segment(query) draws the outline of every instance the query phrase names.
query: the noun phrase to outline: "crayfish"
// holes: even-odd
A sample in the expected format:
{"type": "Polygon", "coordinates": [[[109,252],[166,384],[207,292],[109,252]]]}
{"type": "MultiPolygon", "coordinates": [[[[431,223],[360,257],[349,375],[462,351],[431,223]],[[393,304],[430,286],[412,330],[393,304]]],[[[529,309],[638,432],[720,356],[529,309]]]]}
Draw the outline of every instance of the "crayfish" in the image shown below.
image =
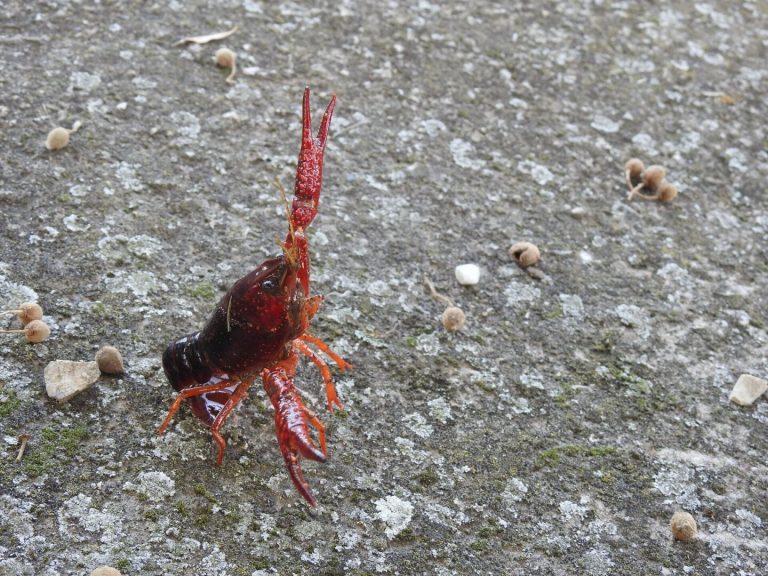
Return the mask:
{"type": "Polygon", "coordinates": [[[310,296],[310,259],[306,229],[316,216],[322,183],[323,161],[328,133],[336,101],[335,94],[331,99],[322,118],[317,137],[313,137],[310,110],[310,90],[305,88],[302,109],[302,132],[293,199],[288,216],[288,234],[281,244],[282,254],[267,260],[234,284],[219,302],[203,329],[172,342],[163,353],[163,367],[170,384],[179,392],[157,433],[162,434],[185,399],[195,416],[208,426],[218,447],[217,464],[222,464],[226,445],[221,429],[230,413],[244,397],[257,377],[261,377],[263,386],[274,408],[277,439],[290,476],[297,490],[312,507],[316,501],[301,471],[301,456],[323,463],[327,458],[325,428],[317,416],[305,406],[293,382],[300,353],[318,366],[324,380],[329,411],[343,407],[336,393],[329,366],[321,356],[310,348],[310,343],[329,357],[343,370],[351,366],[319,339],[308,334],[310,322],[322,303],[322,295],[310,296]],[[319,446],[313,441],[309,426],[316,428],[319,446]]]}

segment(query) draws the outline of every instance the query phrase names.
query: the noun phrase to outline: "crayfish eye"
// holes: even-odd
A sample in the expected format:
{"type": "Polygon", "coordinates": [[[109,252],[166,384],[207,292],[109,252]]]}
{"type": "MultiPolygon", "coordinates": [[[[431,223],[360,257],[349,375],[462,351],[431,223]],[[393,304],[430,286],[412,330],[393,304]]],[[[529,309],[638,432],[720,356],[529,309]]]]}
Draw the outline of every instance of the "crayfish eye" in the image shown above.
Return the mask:
{"type": "Polygon", "coordinates": [[[267,278],[262,282],[261,287],[265,292],[272,294],[276,292],[279,286],[279,284],[276,279],[272,278],[267,278]]]}

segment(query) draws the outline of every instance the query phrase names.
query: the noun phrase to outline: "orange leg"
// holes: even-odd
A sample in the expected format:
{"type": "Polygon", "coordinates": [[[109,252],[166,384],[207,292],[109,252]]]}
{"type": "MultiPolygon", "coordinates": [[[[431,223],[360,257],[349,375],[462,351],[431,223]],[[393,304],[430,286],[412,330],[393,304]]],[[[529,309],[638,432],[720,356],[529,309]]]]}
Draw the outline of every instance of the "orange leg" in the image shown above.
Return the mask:
{"type": "Polygon", "coordinates": [[[299,339],[295,339],[292,344],[299,351],[309,358],[312,362],[316,364],[320,370],[325,383],[329,412],[333,413],[333,403],[339,408],[343,407],[337,395],[328,364],[302,341],[299,339]]]}
{"type": "Polygon", "coordinates": [[[157,431],[159,435],[164,433],[176,412],[178,411],[183,401],[188,398],[201,395],[210,392],[222,390],[232,385],[232,381],[224,380],[215,384],[193,387],[185,389],[179,392],[170,409],[165,419],[157,431]]]}
{"type": "Polygon", "coordinates": [[[314,412],[305,406],[302,406],[305,418],[317,431],[318,435],[318,438],[321,450],[324,456],[327,457],[327,452],[325,428],[324,424],[319,419],[314,412]]]}
{"type": "Polygon", "coordinates": [[[217,461],[217,465],[221,465],[223,461],[226,444],[225,440],[219,431],[225,422],[231,412],[243,398],[247,394],[248,390],[253,383],[253,377],[251,379],[241,382],[233,392],[215,419],[211,426],[211,431],[214,441],[218,444],[219,450],[217,461]]]}
{"type": "Polygon", "coordinates": [[[331,350],[327,344],[318,338],[305,333],[298,338],[314,345],[333,360],[342,371],[353,367],[347,362],[337,354],[331,350]]]}

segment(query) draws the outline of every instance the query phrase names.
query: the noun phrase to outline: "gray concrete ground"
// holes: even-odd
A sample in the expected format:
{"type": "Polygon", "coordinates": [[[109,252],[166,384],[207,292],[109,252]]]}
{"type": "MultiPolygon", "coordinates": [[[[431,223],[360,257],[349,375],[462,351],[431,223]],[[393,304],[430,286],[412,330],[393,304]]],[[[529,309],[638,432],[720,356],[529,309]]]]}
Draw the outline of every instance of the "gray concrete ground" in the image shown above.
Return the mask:
{"type": "Polygon", "coordinates": [[[332,2],[91,2],[6,0],[0,7],[0,236],[0,308],[36,298],[53,330],[50,340],[34,346],[8,334],[0,340],[0,574],[82,575],[105,563],[127,575],[402,574],[764,574],[768,571],[767,398],[745,408],[728,403],[728,392],[741,372],[768,378],[768,204],[765,193],[768,170],[768,4],[764,2],[332,2]],[[159,366],[167,342],[200,327],[227,287],[277,249],[286,225],[273,178],[290,185],[299,141],[300,100],[308,84],[318,113],[334,92],[340,99],[331,132],[321,209],[312,229],[313,291],[327,298],[311,329],[354,364],[354,370],[336,377],[346,411],[327,414],[319,375],[313,366],[302,366],[296,383],[328,426],[330,460],[304,467],[320,505],[310,510],[291,486],[277,447],[270,408],[259,386],[224,428],[229,443],[223,467],[214,467],[210,434],[184,408],[163,438],[154,434],[174,396],[159,366]],[[90,360],[101,343],[121,348],[128,368],[124,378],[107,377],[63,406],[46,397],[42,369],[53,359],[90,360]],[[665,166],[681,193],[672,204],[628,200],[621,167],[632,155],[665,166]],[[467,327],[450,335],[439,324],[443,305],[428,296],[424,275],[466,311],[467,327]],[[531,278],[513,264],[506,249],[519,239],[541,247],[543,280],[531,278]],[[697,540],[673,542],[667,523],[676,509],[691,511],[700,528],[697,540]],[[83,122],[66,149],[49,153],[43,143],[52,126],[83,122]],[[240,70],[232,87],[211,59],[221,45],[236,50],[240,70]],[[238,24],[234,37],[202,46],[173,47],[184,36],[226,30],[238,24]],[[481,266],[480,285],[464,289],[453,280],[453,266],[468,262],[481,266]],[[20,433],[32,436],[21,463],[14,462],[20,433]]]}

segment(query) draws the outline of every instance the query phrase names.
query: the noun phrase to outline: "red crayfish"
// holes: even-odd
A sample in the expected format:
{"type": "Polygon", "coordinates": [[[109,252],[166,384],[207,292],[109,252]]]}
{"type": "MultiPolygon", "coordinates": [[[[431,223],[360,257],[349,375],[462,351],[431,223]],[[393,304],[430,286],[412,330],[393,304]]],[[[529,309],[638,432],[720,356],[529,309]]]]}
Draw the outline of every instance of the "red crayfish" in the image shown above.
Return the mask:
{"type": "Polygon", "coordinates": [[[256,378],[260,376],[265,390],[274,408],[277,439],[291,478],[298,491],[312,507],[316,501],[302,472],[300,461],[301,456],[323,463],[327,457],[325,429],[318,417],[304,405],[293,381],[300,353],[307,356],[320,370],[324,380],[329,410],[342,405],[336,393],[328,364],[307,345],[312,344],[329,357],[343,370],[351,366],[323,342],[307,333],[310,322],[322,303],[323,296],[309,296],[310,262],[306,229],[316,216],[321,188],[325,147],[336,99],[332,97],[323,116],[317,137],[313,137],[310,112],[310,90],[305,88],[302,109],[302,134],[293,199],[288,219],[288,231],[280,256],[269,259],[235,283],[220,301],[203,329],[172,342],[163,353],[163,365],[166,376],[178,394],[158,432],[163,433],[183,401],[187,400],[194,415],[209,427],[219,450],[217,464],[222,464],[226,443],[220,431],[230,413],[244,397],[256,378]],[[309,425],[317,430],[319,449],[312,438],[309,425]]]}

